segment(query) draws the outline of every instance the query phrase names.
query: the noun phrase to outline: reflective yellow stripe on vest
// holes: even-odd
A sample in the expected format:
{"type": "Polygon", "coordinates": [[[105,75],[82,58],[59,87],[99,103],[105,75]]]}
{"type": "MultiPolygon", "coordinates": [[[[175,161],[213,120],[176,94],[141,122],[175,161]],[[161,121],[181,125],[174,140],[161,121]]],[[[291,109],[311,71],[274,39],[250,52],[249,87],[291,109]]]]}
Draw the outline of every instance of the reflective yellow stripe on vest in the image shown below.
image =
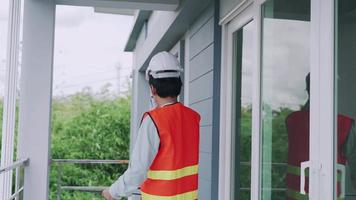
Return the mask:
{"type": "Polygon", "coordinates": [[[147,194],[143,192],[142,193],[142,200],[193,200],[198,199],[198,191],[196,190],[194,191],[185,193],[176,195],[174,196],[160,196],[147,194]]]}
{"type": "Polygon", "coordinates": [[[198,165],[192,165],[194,166],[190,166],[175,170],[149,170],[147,174],[147,178],[155,180],[173,180],[181,178],[187,176],[194,175],[198,173],[198,165]]]}

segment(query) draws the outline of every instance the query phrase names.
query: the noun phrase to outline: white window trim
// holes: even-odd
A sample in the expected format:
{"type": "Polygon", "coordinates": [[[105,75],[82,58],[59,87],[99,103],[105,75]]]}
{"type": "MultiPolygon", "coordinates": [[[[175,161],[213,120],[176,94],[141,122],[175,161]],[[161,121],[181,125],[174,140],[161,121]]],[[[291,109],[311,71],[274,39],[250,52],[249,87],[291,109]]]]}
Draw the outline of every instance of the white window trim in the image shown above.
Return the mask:
{"type": "Polygon", "coordinates": [[[334,133],[335,129],[334,114],[335,97],[334,88],[334,4],[335,0],[311,0],[311,109],[310,134],[310,159],[312,163],[311,167],[310,184],[310,199],[316,199],[331,200],[336,199],[334,177],[335,177],[334,170],[335,165],[334,156],[334,133]]]}
{"type": "Polygon", "coordinates": [[[183,95],[183,102],[180,103],[183,103],[184,105],[188,105],[187,102],[188,102],[187,97],[187,93],[186,91],[189,87],[189,79],[187,79],[189,74],[189,70],[187,68],[189,62],[187,54],[187,49],[185,45],[189,42],[186,42],[186,36],[183,36],[171,49],[169,52],[177,57],[177,58],[180,62],[183,61],[183,65],[181,62],[181,65],[183,69],[183,76],[181,76],[183,80],[183,89],[178,99],[180,101],[182,101],[181,95],[183,95]],[[183,48],[184,46],[184,50],[183,48]]]}
{"type": "Polygon", "coordinates": [[[169,52],[174,55],[177,56],[178,60],[180,56],[180,47],[181,41],[178,41],[171,49],[169,52]]]}
{"type": "MultiPolygon", "coordinates": [[[[243,9],[235,9],[237,13],[230,13],[236,17],[222,25],[222,50],[221,77],[220,122],[219,173],[219,199],[223,200],[227,200],[231,198],[231,182],[232,170],[231,168],[232,144],[231,140],[232,124],[231,118],[232,114],[232,96],[233,92],[232,83],[233,82],[232,63],[233,33],[240,29],[249,22],[254,23],[255,33],[259,33],[259,16],[260,4],[253,4],[253,2],[239,5],[239,7],[243,6],[243,9]]],[[[259,43],[259,34],[255,34],[254,37],[256,42],[253,48],[256,53],[255,62],[253,66],[253,87],[252,108],[253,112],[252,129],[252,146],[259,146],[259,126],[260,116],[259,112],[260,98],[260,85],[259,76],[260,72],[259,61],[259,43]]],[[[252,168],[251,173],[251,199],[258,199],[259,195],[259,148],[252,148],[252,157],[251,164],[252,168]]]]}

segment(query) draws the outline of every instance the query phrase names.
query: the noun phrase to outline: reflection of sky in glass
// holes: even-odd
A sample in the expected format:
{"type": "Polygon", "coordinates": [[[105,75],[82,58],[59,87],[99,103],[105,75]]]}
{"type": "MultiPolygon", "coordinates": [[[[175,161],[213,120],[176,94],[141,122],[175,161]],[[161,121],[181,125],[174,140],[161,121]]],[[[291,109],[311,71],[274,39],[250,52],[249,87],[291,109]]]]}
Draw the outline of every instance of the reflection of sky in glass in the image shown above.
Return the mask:
{"type": "Polygon", "coordinates": [[[251,107],[252,101],[252,81],[253,75],[252,77],[253,72],[254,56],[255,51],[254,50],[254,44],[253,35],[254,29],[253,23],[250,23],[243,27],[243,35],[242,66],[242,80],[241,99],[241,104],[243,108],[246,108],[251,107]]]}
{"type": "Polygon", "coordinates": [[[263,95],[264,103],[269,105],[273,109],[278,109],[282,107],[287,107],[294,110],[298,109],[307,101],[307,94],[305,88],[305,78],[310,69],[309,62],[309,57],[310,51],[309,47],[310,29],[309,22],[293,20],[269,19],[264,19],[263,48],[263,95]]]}
{"type": "MultiPolygon", "coordinates": [[[[264,19],[264,40],[263,75],[264,80],[263,84],[264,92],[264,102],[268,104],[274,109],[278,109],[282,107],[287,107],[294,110],[299,109],[306,101],[308,97],[305,88],[305,77],[310,70],[309,61],[309,33],[310,31],[309,22],[293,20],[269,19],[264,19]]],[[[244,27],[243,50],[243,61],[242,76],[243,86],[241,99],[243,107],[247,107],[251,105],[252,95],[252,74],[254,58],[255,58],[253,46],[253,26],[248,25],[244,27]]]]}

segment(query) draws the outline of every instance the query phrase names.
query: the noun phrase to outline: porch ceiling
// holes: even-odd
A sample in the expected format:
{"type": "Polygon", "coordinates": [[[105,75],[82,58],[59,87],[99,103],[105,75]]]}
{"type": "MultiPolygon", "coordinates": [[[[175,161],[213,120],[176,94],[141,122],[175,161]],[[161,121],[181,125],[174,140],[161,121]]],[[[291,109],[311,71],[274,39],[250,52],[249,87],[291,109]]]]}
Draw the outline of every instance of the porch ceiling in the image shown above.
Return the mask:
{"type": "Polygon", "coordinates": [[[179,0],[56,0],[56,4],[61,5],[83,6],[93,7],[108,8],[133,9],[131,10],[157,10],[170,11],[174,11],[178,8],[179,4],[179,0]]]}

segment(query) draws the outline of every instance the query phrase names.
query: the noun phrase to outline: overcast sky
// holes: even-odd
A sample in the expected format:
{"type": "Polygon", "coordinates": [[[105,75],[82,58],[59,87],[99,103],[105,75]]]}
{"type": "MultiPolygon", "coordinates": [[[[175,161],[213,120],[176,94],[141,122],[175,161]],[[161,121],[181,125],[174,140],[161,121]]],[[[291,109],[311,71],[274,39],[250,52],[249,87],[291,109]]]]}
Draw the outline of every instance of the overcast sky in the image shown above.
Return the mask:
{"type": "MultiPolygon", "coordinates": [[[[132,54],[123,51],[133,23],[133,17],[129,16],[115,15],[95,13],[92,8],[86,8],[63,6],[57,6],[56,23],[54,61],[54,73],[53,92],[55,96],[71,94],[81,90],[87,86],[91,87],[94,91],[98,91],[107,83],[111,84],[110,90],[114,92],[123,91],[127,90],[127,84],[131,72],[132,64],[132,54]],[[121,70],[116,69],[120,66],[121,70]],[[119,85],[121,86],[119,91],[119,85]]],[[[7,0],[0,0],[0,87],[0,94],[3,95],[6,48],[7,12],[7,0]]]]}

